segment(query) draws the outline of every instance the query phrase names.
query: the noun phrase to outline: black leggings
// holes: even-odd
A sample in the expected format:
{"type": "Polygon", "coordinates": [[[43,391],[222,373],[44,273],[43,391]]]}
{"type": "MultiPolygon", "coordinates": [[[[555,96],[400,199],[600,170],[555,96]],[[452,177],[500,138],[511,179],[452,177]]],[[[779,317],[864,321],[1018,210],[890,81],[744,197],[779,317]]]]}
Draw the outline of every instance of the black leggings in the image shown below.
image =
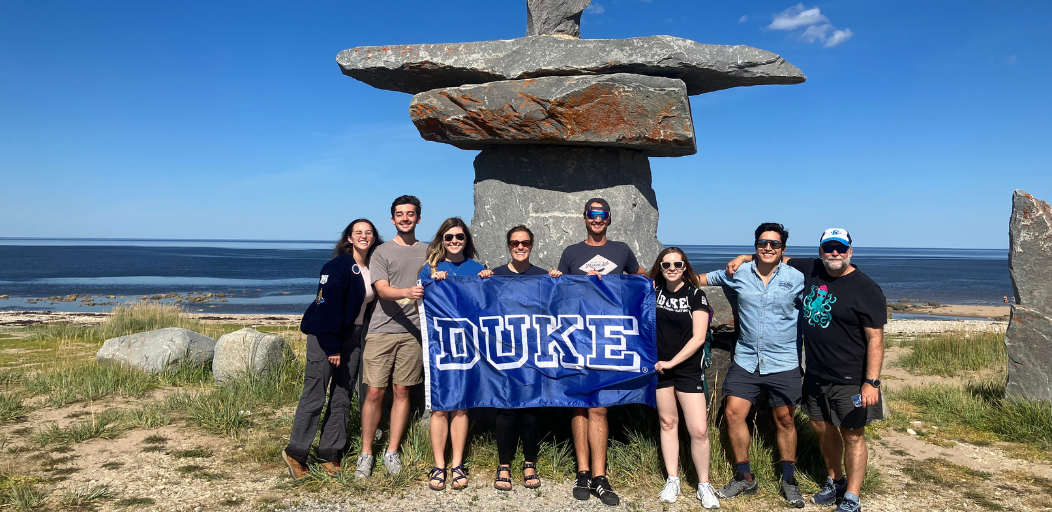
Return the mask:
{"type": "Polygon", "coordinates": [[[535,409],[503,409],[498,413],[495,426],[499,460],[500,465],[510,465],[515,453],[519,434],[522,438],[524,461],[537,462],[538,442],[538,421],[535,409]]]}

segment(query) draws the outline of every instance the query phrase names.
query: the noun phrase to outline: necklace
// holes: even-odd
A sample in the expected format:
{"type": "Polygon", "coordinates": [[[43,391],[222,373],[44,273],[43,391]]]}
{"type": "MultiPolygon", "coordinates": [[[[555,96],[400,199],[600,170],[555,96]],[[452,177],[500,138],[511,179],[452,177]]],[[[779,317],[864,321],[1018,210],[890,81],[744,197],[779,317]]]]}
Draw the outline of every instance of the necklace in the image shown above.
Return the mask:
{"type": "Polygon", "coordinates": [[[446,259],[446,263],[453,267],[453,270],[448,272],[450,275],[457,276],[459,271],[463,264],[467,261],[466,259],[458,264],[457,264],[450,261],[446,259]]]}

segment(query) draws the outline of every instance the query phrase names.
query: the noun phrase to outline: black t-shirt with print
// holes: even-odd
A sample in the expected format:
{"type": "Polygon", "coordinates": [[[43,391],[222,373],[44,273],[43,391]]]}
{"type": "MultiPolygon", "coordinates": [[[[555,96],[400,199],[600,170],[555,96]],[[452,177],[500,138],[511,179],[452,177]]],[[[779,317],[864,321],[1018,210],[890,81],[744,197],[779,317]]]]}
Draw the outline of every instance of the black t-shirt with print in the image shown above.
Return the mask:
{"type": "Polygon", "coordinates": [[[856,267],[854,271],[838,278],[829,275],[820,259],[804,258],[791,258],[788,264],[803,273],[805,281],[803,302],[798,325],[804,344],[806,372],[838,383],[859,385],[865,381],[867,342],[864,327],[880,328],[887,323],[886,300],[881,288],[875,282],[856,267]]]}
{"type": "Polygon", "coordinates": [[[493,275],[510,276],[533,275],[547,275],[549,272],[532,264],[524,273],[517,273],[513,271],[506,265],[501,265],[493,269],[493,275]]]}
{"type": "Polygon", "coordinates": [[[604,275],[625,273],[634,274],[640,269],[636,257],[627,243],[608,240],[603,246],[592,246],[582,242],[566,247],[561,256],[558,268],[562,273],[570,275],[587,275],[590,270],[595,270],[604,275]]]}
{"type": "MultiPolygon", "coordinates": [[[[662,287],[658,288],[656,296],[657,352],[659,361],[669,361],[676,356],[693,336],[693,312],[698,311],[707,312],[711,321],[712,310],[703,291],[688,284],[673,292],[662,287]]],[[[703,351],[701,347],[689,358],[672,369],[678,373],[700,373],[703,351]]]]}

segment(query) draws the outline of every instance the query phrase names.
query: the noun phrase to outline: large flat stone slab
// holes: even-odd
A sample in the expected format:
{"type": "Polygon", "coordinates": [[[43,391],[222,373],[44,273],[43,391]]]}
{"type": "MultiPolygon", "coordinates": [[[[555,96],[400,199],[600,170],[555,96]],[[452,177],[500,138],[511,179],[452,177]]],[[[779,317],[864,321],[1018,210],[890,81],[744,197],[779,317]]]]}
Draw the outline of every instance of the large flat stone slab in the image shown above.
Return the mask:
{"type": "Polygon", "coordinates": [[[527,36],[542,35],[556,35],[576,38],[580,37],[580,17],[585,8],[590,4],[592,0],[527,0],[527,36]]]}
{"type": "Polygon", "coordinates": [[[1013,209],[1009,229],[1009,267],[1018,304],[1038,311],[1047,316],[1052,316],[1052,208],[1047,202],[1036,199],[1033,195],[1017,189],[1013,195],[1013,209]]]}
{"type": "Polygon", "coordinates": [[[451,88],[435,89],[415,95],[410,106],[410,114],[423,139],[451,144],[462,149],[483,149],[493,145],[516,144],[560,144],[633,149],[650,156],[681,156],[697,153],[689,103],[683,82],[676,79],[629,74],[553,77],[495,82],[451,88]]]}
{"type": "Polygon", "coordinates": [[[360,47],[339,52],[337,61],[343,73],[377,88],[415,94],[433,89],[535,77],[627,73],[681,79],[686,85],[688,94],[693,95],[741,86],[802,83],[807,79],[801,71],[774,53],[747,46],[709,45],[671,36],[654,36],[612,40],[600,39],[570,39],[551,36],[533,36],[510,40],[463,43],[360,47]]]}
{"type": "Polygon", "coordinates": [[[1005,341],[1008,354],[1008,377],[1006,385],[1006,394],[1014,397],[1035,400],[1052,401],[1052,318],[1024,306],[1013,306],[1005,341]]]}
{"type": "Polygon", "coordinates": [[[584,241],[586,234],[583,215],[583,203],[592,197],[603,197],[609,202],[612,212],[607,238],[628,243],[642,267],[649,269],[662,247],[656,236],[658,214],[655,194],[651,186],[651,173],[648,158],[637,151],[559,146],[508,146],[484,150],[475,159],[474,215],[470,224],[480,261],[492,268],[510,262],[505,236],[508,229],[523,223],[534,232],[535,242],[530,262],[547,269],[556,267],[565,246],[584,241]]]}

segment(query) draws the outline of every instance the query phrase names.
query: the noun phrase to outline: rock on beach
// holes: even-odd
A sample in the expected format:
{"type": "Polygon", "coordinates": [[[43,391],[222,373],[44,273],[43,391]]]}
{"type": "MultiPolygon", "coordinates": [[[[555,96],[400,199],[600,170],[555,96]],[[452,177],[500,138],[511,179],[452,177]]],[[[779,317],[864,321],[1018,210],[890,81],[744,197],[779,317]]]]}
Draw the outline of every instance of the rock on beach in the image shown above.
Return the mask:
{"type": "Polygon", "coordinates": [[[240,377],[250,375],[258,375],[277,369],[284,359],[286,346],[284,338],[276,334],[262,333],[251,328],[244,328],[237,331],[221,336],[215,346],[215,354],[212,364],[212,371],[216,382],[221,383],[240,377]]]}
{"type": "Polygon", "coordinates": [[[1017,303],[1013,308],[1005,341],[1009,360],[1006,393],[1024,398],[1052,401],[1052,206],[1021,190],[1016,190],[1013,195],[1013,209],[1009,228],[1009,267],[1017,303]]]}
{"type": "Polygon", "coordinates": [[[197,364],[204,364],[213,358],[217,340],[183,328],[165,328],[106,340],[95,357],[101,362],[114,362],[134,367],[152,373],[159,373],[185,359],[197,364]]]}

